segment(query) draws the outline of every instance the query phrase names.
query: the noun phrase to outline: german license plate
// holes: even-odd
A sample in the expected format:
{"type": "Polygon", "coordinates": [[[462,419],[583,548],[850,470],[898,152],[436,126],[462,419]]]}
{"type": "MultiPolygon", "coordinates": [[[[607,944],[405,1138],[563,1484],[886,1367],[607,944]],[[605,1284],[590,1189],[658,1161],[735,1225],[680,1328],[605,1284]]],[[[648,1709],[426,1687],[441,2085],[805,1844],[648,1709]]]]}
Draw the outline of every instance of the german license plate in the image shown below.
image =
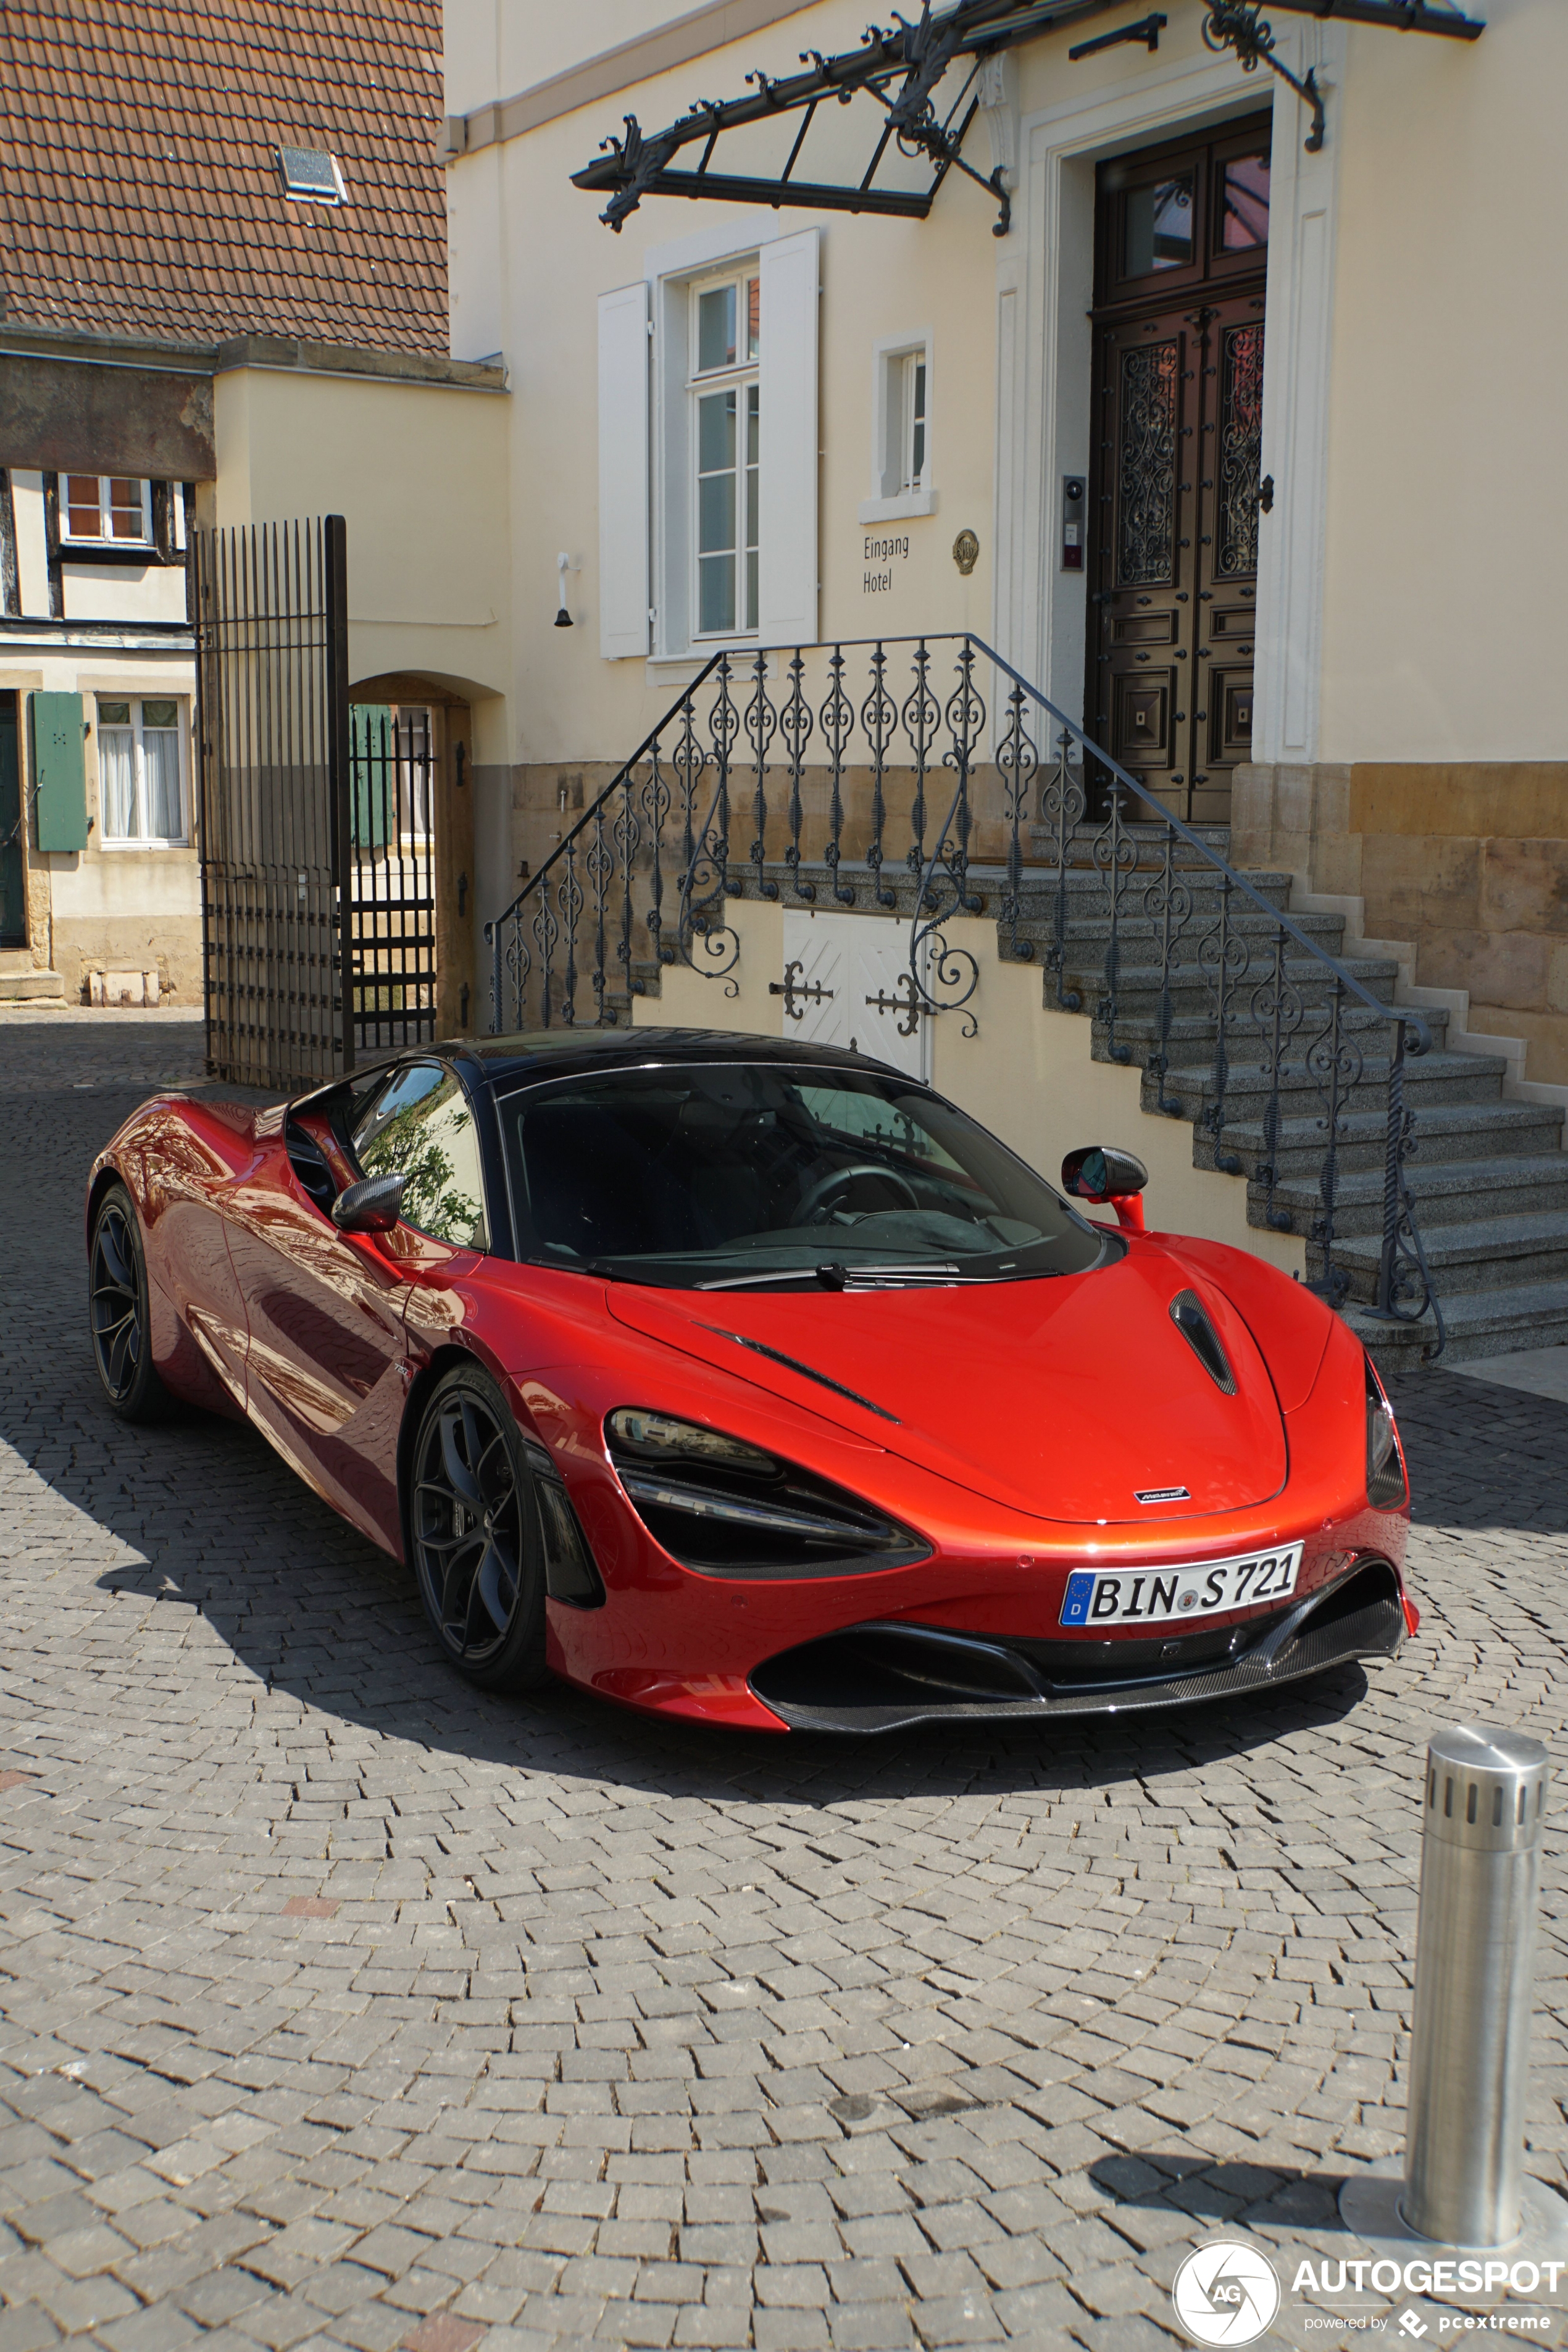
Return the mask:
{"type": "Polygon", "coordinates": [[[1061,1626],[1079,1627],[1188,1622],[1263,1601],[1279,1600],[1293,1592],[1304,1548],[1300,1544],[1191,1567],[1164,1566],[1149,1569],[1073,1572],[1068,1580],[1059,1619],[1061,1626]]]}

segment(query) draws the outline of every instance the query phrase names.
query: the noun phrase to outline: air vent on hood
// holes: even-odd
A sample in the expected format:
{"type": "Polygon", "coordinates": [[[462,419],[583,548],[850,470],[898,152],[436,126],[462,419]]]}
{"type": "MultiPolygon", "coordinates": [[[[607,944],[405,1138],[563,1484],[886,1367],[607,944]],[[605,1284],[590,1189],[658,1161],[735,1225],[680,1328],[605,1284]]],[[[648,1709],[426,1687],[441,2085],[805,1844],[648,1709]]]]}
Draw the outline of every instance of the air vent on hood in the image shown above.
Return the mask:
{"type": "Polygon", "coordinates": [[[1169,1311],[1172,1318],[1223,1393],[1233,1396],[1237,1391],[1237,1381],[1217,1335],[1200,1299],[1192,1289],[1184,1289],[1172,1299],[1169,1311]]]}

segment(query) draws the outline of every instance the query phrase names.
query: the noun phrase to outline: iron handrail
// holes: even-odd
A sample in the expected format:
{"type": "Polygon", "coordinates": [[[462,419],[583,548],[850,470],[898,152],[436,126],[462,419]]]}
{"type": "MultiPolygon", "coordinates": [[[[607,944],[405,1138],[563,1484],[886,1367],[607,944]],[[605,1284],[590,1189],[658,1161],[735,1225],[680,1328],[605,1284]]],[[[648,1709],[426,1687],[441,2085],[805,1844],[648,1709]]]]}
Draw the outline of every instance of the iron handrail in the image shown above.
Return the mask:
{"type": "MultiPolygon", "coordinates": [[[[757,647],[749,644],[715,651],[652,727],[628,758],[505,909],[485,922],[482,935],[490,946],[501,924],[516,919],[526,900],[534,896],[579,836],[583,835],[680,713],[687,701],[725,659],[743,656],[748,661],[798,652],[793,644],[757,647]]],[[[1099,742],[986,642],[971,632],[921,633],[829,641],[841,652],[868,647],[956,642],[970,646],[1009,678],[1065,730],[1135,798],[1147,803],[1151,794],[1099,742]]],[[[1271,905],[1249,881],[1185,823],[1163,804],[1155,824],[1170,825],[1184,841],[1245,893],[1258,909],[1286,930],[1304,953],[1331,969],[1342,984],[1382,1021],[1396,1017],[1340,961],[1297,927],[1284,911],[1271,905]]],[[[1417,1011],[1405,1008],[1397,1016],[1412,1034],[1410,1050],[1418,1055],[1430,1050],[1430,1031],[1417,1011]]],[[[928,893],[946,828],[942,828],[922,874],[921,898],[928,893]]]]}
{"type": "Polygon", "coordinates": [[[974,772],[994,764],[1005,782],[1003,823],[1011,837],[999,919],[1011,954],[1029,960],[1020,837],[1040,756],[1023,719],[1035,705],[1059,727],[1054,777],[1044,774],[1041,815],[1055,819],[1056,938],[1045,950],[1060,1008],[1083,1009],[1068,975],[1071,852],[1087,812],[1089,762],[1110,777],[1109,814],[1094,833],[1088,862],[1101,881],[1108,923],[1099,1013],[1107,1058],[1126,1066],[1133,1050],[1120,1039],[1124,898],[1142,866],[1146,833],[1163,840],[1163,869],[1142,892],[1143,914],[1160,929],[1157,1035],[1144,1064],[1164,1113],[1185,1115],[1167,1093],[1174,974],[1190,969],[1209,991],[1215,1024],[1212,1088],[1195,1124],[1210,1132],[1215,1169],[1241,1174],[1244,1163],[1226,1138],[1237,992],[1252,962],[1247,937],[1231,914],[1233,896],[1270,927],[1272,972],[1250,991],[1250,1023],[1264,1041],[1263,1148],[1251,1174],[1266,1190],[1262,1223],[1280,1232],[1296,1230],[1291,1213],[1277,1205],[1289,1045],[1310,1007],[1287,958],[1288,945],[1329,983],[1325,1023],[1300,1066],[1327,1108],[1320,1213],[1310,1234],[1324,1262],[1315,1286],[1338,1306],[1352,1278],[1333,1263],[1341,1154],[1353,1139],[1354,1094],[1371,1074],[1345,1012],[1392,1032],[1386,1058],[1382,1239],[1373,1315],[1388,1321],[1417,1321],[1431,1308],[1441,1353],[1445,1330],[1403,1166],[1415,1133],[1405,1095],[1405,1059],[1430,1052],[1432,1032],[1415,1009],[1386,1003],[1002,656],[970,631],[714,649],[502,913],[486,922],[496,1030],[502,1028],[503,966],[510,962],[520,1019],[531,958],[522,936],[525,908],[540,950],[542,1025],[552,1024],[555,949],[564,948],[560,1016],[575,1024],[579,923],[587,915],[597,1022],[604,1021],[610,963],[621,962],[631,996],[646,987],[635,971],[633,877],[640,843],[651,846],[650,903],[641,919],[661,965],[679,960],[733,992],[741,941],[723,911],[750,867],[759,897],[779,898],[770,863],[790,870],[784,887],[809,904],[819,887],[802,873],[803,775],[814,730],[831,782],[831,839],[823,853],[835,900],[856,903],[842,874],[845,755],[858,726],[865,733],[873,787],[871,839],[864,854],[878,906],[898,904],[885,875],[883,779],[904,765],[892,744],[906,738],[915,782],[905,866],[913,891],[910,944],[911,998],[928,1013],[963,1011],[980,984],[977,958],[943,931],[955,916],[983,911],[969,851],[973,828],[997,814],[973,805],[974,772]],[[1192,856],[1218,884],[1218,910],[1189,968],[1180,939],[1192,916],[1192,856]],[[685,835],[669,868],[680,913],[672,933],[664,928],[663,827],[672,810],[672,775],[682,782],[685,835]],[[731,857],[732,786],[741,765],[755,770],[754,842],[744,858],[731,857]],[[788,847],[769,856],[766,776],[771,766],[789,782],[788,847]],[[986,706],[974,683],[977,658],[1010,683],[1011,719],[988,736],[986,706]],[[859,706],[845,694],[845,653],[870,649],[871,694],[859,706]],[[819,713],[801,691],[806,653],[826,656],[832,686],[819,713]],[[928,833],[927,782],[944,768],[955,780],[942,822],[928,833]],[[889,654],[912,647],[913,692],[889,688],[889,654]],[[932,681],[932,649],[958,646],[956,690],[932,681]],[[695,698],[717,673],[719,688],[700,726],[695,698]],[[1126,817],[1128,800],[1151,810],[1147,824],[1126,817]],[[699,778],[712,763],[714,782],[698,804],[699,778]],[[607,956],[612,897],[620,940],[607,956]],[[1085,758],[1076,778],[1068,756],[1076,743],[1085,758]]]}
{"type": "Polygon", "coordinates": [[[666,729],[676,719],[688,698],[709,677],[731,649],[723,647],[712,654],[699,673],[684,686],[677,698],[662,715],[617,772],[542,864],[529,877],[509,906],[483,925],[485,943],[493,945],[500,925],[516,919],[525,900],[535,894],[559,859],[564,859],[569,845],[602,814],[613,794],[625,786],[637,764],[658,742],[666,729]]]}
{"type": "MultiPolygon", "coordinates": [[[[1296,926],[1282,909],[1273,907],[1246,877],[1179,817],[1162,805],[1156,823],[1170,825],[1189,846],[1196,849],[1250,898],[1258,908],[1289,933],[1302,950],[1324,965],[1381,1020],[1397,1019],[1413,1033],[1411,1050],[1418,1055],[1430,1050],[1430,1030],[1415,1010],[1402,1009],[1396,1017],[1386,1003],[1377,998],[1335,957],[1296,926]]],[[[1070,734],[1135,797],[1147,803],[1150,790],[1142,786],[1073,720],[985,642],[970,634],[966,640],[1017,685],[1070,734]]]]}

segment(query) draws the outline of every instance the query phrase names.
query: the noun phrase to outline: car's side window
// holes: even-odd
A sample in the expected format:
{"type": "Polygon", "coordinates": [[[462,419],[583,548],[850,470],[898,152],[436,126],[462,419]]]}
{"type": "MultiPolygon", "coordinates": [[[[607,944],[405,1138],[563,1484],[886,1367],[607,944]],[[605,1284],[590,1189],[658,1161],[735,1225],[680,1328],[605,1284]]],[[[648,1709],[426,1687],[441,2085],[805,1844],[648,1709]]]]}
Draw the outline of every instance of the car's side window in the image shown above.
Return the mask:
{"type": "Polygon", "coordinates": [[[361,1114],[351,1139],[355,1160],[366,1176],[395,1172],[404,1174],[403,1220],[423,1233],[458,1247],[488,1248],[479,1141],[475,1123],[458,1078],[437,1063],[419,1063],[396,1071],[361,1114]]]}

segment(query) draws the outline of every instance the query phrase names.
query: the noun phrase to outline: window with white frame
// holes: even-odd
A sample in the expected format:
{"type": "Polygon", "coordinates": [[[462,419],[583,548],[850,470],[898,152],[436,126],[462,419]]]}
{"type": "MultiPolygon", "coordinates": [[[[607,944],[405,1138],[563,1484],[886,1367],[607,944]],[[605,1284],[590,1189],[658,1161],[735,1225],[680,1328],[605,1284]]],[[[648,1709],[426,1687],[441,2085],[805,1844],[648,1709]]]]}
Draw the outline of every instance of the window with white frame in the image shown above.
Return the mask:
{"type": "Polygon", "coordinates": [[[62,540],[82,543],[152,544],[151,483],[137,478],[74,474],[61,476],[60,520],[62,540]]]}
{"type": "Polygon", "coordinates": [[[184,770],[184,733],[180,702],[174,698],[100,698],[97,702],[97,740],[101,806],[101,838],[106,846],[158,846],[182,844],[187,839],[184,770]]]}
{"type": "Polygon", "coordinates": [[[689,382],[694,501],[694,635],[731,635],[756,631],[759,613],[759,530],[761,281],[754,266],[692,285],[689,297],[690,362],[689,382]]]}
{"type": "Polygon", "coordinates": [[[936,503],[931,467],[931,335],[927,333],[879,341],[874,351],[872,497],[861,505],[859,520],[867,522],[934,511],[936,503]]]}
{"type": "Polygon", "coordinates": [[[923,348],[902,354],[898,365],[896,432],[892,450],[897,491],[906,493],[923,489],[927,460],[927,358],[923,348]]]}

